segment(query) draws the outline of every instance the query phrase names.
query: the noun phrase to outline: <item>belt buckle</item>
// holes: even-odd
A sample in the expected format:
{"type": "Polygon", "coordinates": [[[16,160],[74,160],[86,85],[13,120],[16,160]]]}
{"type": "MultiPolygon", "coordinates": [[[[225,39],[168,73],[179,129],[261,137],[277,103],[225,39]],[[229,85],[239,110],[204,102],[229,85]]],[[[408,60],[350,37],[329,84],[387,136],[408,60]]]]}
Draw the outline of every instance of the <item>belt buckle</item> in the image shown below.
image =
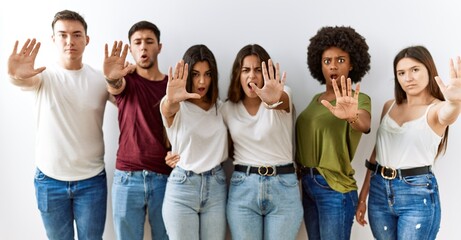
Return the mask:
{"type": "Polygon", "coordinates": [[[392,168],[384,167],[382,167],[381,170],[381,175],[384,179],[391,180],[395,179],[397,175],[397,170],[392,168]],[[389,176],[385,175],[385,172],[389,171],[387,170],[391,170],[391,176],[389,176]]]}
{"type": "Polygon", "coordinates": [[[272,166],[262,166],[258,167],[258,174],[264,176],[274,176],[275,174],[275,168],[272,166]]]}

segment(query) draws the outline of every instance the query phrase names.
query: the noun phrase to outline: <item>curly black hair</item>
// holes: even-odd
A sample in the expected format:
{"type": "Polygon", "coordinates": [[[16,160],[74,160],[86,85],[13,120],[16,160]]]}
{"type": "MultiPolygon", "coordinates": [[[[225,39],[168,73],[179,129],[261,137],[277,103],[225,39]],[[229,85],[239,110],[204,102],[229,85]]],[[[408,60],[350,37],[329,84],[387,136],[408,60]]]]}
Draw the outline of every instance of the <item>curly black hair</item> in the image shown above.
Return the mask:
{"type": "Polygon", "coordinates": [[[331,47],[337,47],[349,53],[351,62],[353,69],[348,73],[353,83],[359,82],[362,78],[370,69],[370,56],[368,52],[369,48],[364,37],[357,33],[354,28],[343,26],[334,26],[336,27],[327,26],[320,29],[315,36],[310,39],[310,43],[307,49],[307,61],[308,67],[313,78],[317,79],[322,84],[326,83],[322,70],[322,55],[325,50],[331,47]]]}

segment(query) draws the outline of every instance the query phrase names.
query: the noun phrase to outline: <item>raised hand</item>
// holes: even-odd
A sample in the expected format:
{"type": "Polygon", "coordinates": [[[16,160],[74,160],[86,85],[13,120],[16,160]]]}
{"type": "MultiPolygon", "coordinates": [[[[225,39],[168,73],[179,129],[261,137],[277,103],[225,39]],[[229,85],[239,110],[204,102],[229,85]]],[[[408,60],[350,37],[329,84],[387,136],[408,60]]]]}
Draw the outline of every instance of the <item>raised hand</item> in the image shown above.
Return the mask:
{"type": "Polygon", "coordinates": [[[447,86],[444,84],[440,77],[436,76],[435,79],[444,96],[445,100],[451,102],[461,102],[461,60],[459,56],[457,57],[457,61],[456,68],[452,58],[450,61],[450,80],[447,86]]]}
{"type": "Polygon", "coordinates": [[[286,81],[286,75],[285,71],[280,78],[280,70],[278,62],[275,66],[275,73],[273,63],[270,58],[268,61],[268,67],[266,67],[266,63],[262,61],[262,72],[264,81],[264,85],[262,88],[258,88],[255,83],[250,83],[251,86],[262,101],[270,105],[279,101],[281,97],[284,90],[284,86],[286,81]]]}
{"type": "Polygon", "coordinates": [[[42,72],[47,68],[44,67],[34,68],[35,60],[40,48],[40,42],[37,42],[36,39],[27,39],[20,51],[18,53],[18,46],[19,42],[17,40],[14,46],[13,51],[8,60],[8,73],[11,78],[18,80],[22,80],[30,78],[42,72]]]}
{"type": "Polygon", "coordinates": [[[187,93],[186,86],[188,74],[188,64],[184,64],[184,60],[181,60],[176,64],[174,74],[172,67],[169,68],[168,81],[166,93],[169,103],[178,103],[185,100],[190,99],[199,99],[202,97],[196,93],[187,93]]]}
{"type": "Polygon", "coordinates": [[[336,98],[336,104],[334,107],[328,100],[322,100],[321,102],[324,106],[328,108],[333,115],[340,119],[352,119],[356,118],[358,111],[358,98],[360,91],[360,85],[361,84],[357,83],[355,92],[352,92],[352,83],[349,77],[346,82],[345,76],[341,76],[341,92],[338,86],[336,80],[332,80],[332,83],[336,98]]]}
{"type": "Polygon", "coordinates": [[[130,64],[126,61],[126,57],[128,53],[128,44],[123,45],[123,41],[115,41],[112,48],[110,56],[108,49],[108,44],[105,44],[105,54],[104,61],[103,70],[105,77],[109,80],[117,80],[122,78],[135,70],[136,66],[130,64]]]}

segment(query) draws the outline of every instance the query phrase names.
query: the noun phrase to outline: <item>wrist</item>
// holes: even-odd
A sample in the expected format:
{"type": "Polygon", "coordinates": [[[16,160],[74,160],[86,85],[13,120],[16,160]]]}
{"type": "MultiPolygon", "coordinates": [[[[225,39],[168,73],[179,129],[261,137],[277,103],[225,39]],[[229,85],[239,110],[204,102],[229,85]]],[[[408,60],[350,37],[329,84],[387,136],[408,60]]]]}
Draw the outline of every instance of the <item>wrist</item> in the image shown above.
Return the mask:
{"type": "Polygon", "coordinates": [[[110,79],[106,77],[105,77],[107,84],[111,87],[116,89],[120,89],[122,87],[123,83],[122,79],[124,78],[122,78],[113,80],[114,79],[110,79]]]}
{"type": "Polygon", "coordinates": [[[359,118],[359,113],[357,112],[354,117],[347,119],[346,120],[349,124],[353,124],[357,122],[359,118]]]}
{"type": "Polygon", "coordinates": [[[271,104],[267,104],[267,103],[263,101],[264,106],[268,109],[273,109],[277,107],[283,103],[283,101],[279,101],[275,103],[271,104]]]}

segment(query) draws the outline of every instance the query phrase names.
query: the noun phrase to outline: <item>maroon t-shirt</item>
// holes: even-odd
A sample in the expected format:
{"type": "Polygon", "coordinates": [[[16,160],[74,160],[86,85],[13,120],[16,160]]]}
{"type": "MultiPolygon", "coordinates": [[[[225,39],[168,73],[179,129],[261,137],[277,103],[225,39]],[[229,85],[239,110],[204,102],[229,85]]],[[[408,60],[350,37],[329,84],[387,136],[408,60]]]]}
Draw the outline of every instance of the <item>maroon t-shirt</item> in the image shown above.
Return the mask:
{"type": "Polygon", "coordinates": [[[115,96],[118,109],[118,116],[120,132],[118,153],[117,151],[116,169],[124,171],[133,171],[148,170],[163,174],[169,174],[172,169],[166,165],[165,160],[167,149],[165,145],[165,135],[159,106],[161,99],[166,95],[167,77],[160,81],[150,81],[140,76],[135,72],[125,76],[126,86],[123,92],[115,96]]]}

